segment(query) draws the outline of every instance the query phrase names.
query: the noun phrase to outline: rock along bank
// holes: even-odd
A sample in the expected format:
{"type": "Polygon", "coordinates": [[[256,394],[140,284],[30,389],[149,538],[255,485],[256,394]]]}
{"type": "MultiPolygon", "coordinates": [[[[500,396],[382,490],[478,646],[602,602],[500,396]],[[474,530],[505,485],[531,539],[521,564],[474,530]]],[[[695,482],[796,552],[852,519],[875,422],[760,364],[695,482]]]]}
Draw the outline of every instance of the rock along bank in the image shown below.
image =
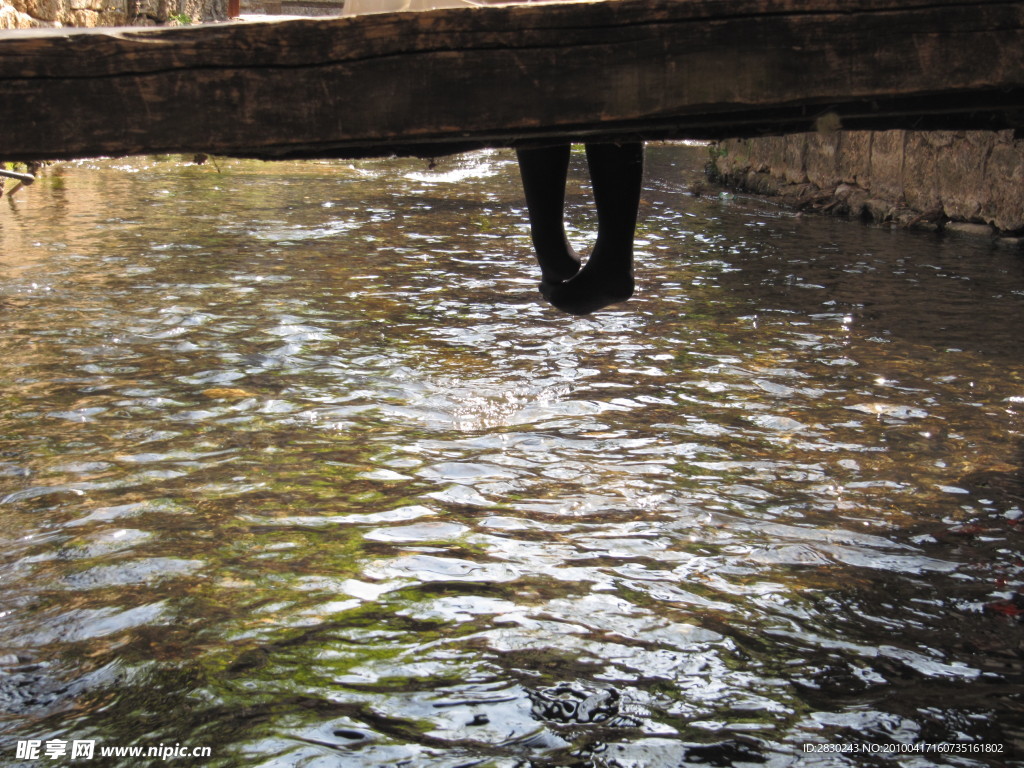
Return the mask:
{"type": "Polygon", "coordinates": [[[715,181],[740,190],[776,197],[799,207],[910,227],[919,227],[998,237],[1007,244],[1021,245],[1024,234],[1024,140],[1011,131],[837,131],[727,140],[712,144],[710,174],[715,181]]]}

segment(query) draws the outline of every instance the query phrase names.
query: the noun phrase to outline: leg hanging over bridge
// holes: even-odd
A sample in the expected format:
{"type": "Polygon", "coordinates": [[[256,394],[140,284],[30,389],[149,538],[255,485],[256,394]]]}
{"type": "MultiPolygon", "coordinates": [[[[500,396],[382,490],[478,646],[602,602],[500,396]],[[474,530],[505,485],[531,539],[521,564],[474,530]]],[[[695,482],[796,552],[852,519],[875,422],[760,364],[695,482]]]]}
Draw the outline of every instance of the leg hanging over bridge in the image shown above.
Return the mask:
{"type": "Polygon", "coordinates": [[[566,238],[563,220],[566,182],[570,148],[568,144],[538,149],[522,149],[517,152],[530,220],[532,240],[541,270],[540,290],[553,306],[570,314],[584,315],[629,299],[634,292],[633,265],[633,245],[643,172],[643,145],[640,141],[618,144],[586,144],[586,150],[598,221],[597,243],[582,269],[579,258],[566,238]]]}

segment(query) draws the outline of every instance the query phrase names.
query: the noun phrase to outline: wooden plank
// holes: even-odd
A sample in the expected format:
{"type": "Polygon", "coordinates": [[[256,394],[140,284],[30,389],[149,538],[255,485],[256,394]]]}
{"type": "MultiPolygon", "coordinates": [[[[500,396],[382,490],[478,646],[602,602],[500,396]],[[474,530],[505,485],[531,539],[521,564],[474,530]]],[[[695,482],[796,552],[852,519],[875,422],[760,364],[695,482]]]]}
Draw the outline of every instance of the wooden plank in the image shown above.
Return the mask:
{"type": "Polygon", "coordinates": [[[1000,127],[1024,125],[1024,0],[615,0],[611,1],[459,8],[338,18],[229,23],[194,27],[16,31],[0,34],[0,155],[8,161],[169,152],[197,152],[269,158],[361,156],[392,153],[435,155],[466,148],[573,139],[716,137],[836,127],[835,114],[845,127],[1000,127]]]}

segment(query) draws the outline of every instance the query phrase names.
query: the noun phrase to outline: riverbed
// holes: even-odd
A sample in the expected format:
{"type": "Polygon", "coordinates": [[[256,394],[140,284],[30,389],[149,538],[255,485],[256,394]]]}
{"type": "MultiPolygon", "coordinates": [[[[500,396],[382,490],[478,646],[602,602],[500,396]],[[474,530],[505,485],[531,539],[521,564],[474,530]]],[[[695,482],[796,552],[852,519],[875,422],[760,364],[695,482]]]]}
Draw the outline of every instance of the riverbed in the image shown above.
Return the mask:
{"type": "MultiPolygon", "coordinates": [[[[703,184],[703,147],[650,146],[637,243],[636,299],[584,319],[561,315],[540,298],[514,155],[496,150],[450,158],[270,163],[217,159],[198,166],[172,157],[63,164],[0,206],[0,764],[164,764],[99,755],[107,747],[208,749],[209,757],[175,757],[173,765],[296,767],[674,768],[681,765],[1024,766],[1024,332],[1024,256],[982,240],[887,229],[800,213],[703,184]],[[96,757],[69,760],[74,742],[92,742],[96,757]]],[[[594,243],[584,157],[575,153],[569,190],[569,235],[583,253],[594,243]]]]}

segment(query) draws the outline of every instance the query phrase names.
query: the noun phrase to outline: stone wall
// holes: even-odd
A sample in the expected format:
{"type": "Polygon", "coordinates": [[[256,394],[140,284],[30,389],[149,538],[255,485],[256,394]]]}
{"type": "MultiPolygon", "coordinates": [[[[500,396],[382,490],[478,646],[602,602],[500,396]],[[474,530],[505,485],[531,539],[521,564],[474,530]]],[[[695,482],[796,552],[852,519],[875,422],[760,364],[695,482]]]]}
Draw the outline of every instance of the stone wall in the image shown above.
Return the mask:
{"type": "Polygon", "coordinates": [[[881,221],[890,221],[909,226],[949,226],[970,229],[972,225],[979,232],[1024,233],[1024,140],[1016,139],[1012,131],[921,132],[895,131],[875,132],[842,131],[723,141],[713,146],[713,176],[728,185],[763,194],[783,196],[798,205],[881,221]]]}
{"type": "Polygon", "coordinates": [[[84,27],[162,24],[170,21],[172,16],[186,16],[193,21],[211,21],[227,18],[227,0],[0,0],[0,29],[10,29],[40,27],[84,27]]]}

